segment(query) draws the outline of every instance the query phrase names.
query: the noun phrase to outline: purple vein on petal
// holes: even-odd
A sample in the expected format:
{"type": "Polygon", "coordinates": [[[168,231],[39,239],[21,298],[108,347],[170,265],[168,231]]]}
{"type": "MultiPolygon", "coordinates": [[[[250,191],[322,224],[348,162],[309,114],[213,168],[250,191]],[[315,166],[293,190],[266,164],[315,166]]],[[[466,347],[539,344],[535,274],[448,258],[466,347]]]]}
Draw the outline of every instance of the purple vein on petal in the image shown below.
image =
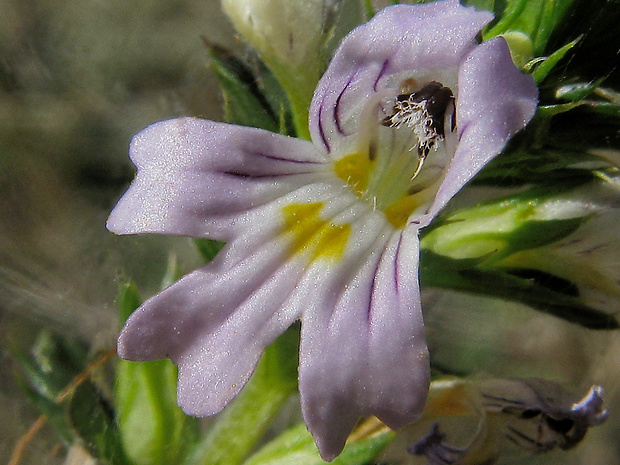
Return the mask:
{"type": "Polygon", "coordinates": [[[335,122],[336,128],[340,134],[345,135],[345,133],[341,126],[340,119],[340,106],[341,100],[348,89],[353,80],[357,77],[358,72],[356,70],[349,79],[344,87],[339,94],[335,102],[333,113],[334,120],[335,122]]]}
{"type": "Polygon", "coordinates": [[[458,113],[457,116],[457,127],[456,125],[458,141],[460,141],[467,128],[472,124],[470,123],[472,122],[468,121],[461,126],[459,126],[458,121],[458,113]]]}
{"type": "Polygon", "coordinates": [[[226,170],[219,173],[227,175],[237,178],[248,179],[259,179],[263,180],[268,179],[272,179],[277,180],[283,175],[279,174],[250,174],[244,173],[237,171],[232,171],[226,170]]]}
{"type": "Polygon", "coordinates": [[[378,86],[378,84],[381,79],[385,74],[387,71],[388,66],[389,68],[389,58],[386,58],[383,63],[380,71],[373,85],[373,91],[377,92],[378,86]]]}
{"type": "Polygon", "coordinates": [[[322,97],[324,98],[319,106],[318,119],[318,127],[321,138],[324,145],[328,153],[330,153],[331,149],[326,136],[325,133],[323,126],[322,115],[324,106],[324,102],[326,97],[322,97]]]}
{"type": "Polygon", "coordinates": [[[399,285],[398,274],[400,254],[402,242],[403,238],[404,230],[400,232],[397,246],[396,246],[394,263],[395,291],[397,297],[399,294],[399,285]]]}
{"type": "MultiPolygon", "coordinates": [[[[299,175],[289,175],[289,177],[303,177],[308,181],[293,188],[293,189],[285,195],[293,200],[300,191],[304,192],[308,190],[312,190],[313,186],[323,186],[331,184],[332,180],[328,173],[316,172],[310,180],[306,172],[299,175]]],[[[243,213],[247,214],[266,207],[282,198],[281,193],[274,196],[267,198],[263,201],[254,203],[250,206],[243,205],[229,206],[226,211],[219,214],[210,214],[209,217],[215,220],[224,218],[231,214],[243,213]]],[[[340,194],[332,194],[327,198],[326,202],[340,194]]],[[[243,178],[250,179],[259,178],[259,176],[247,176],[243,178]]],[[[233,174],[227,173],[222,173],[232,176],[236,176],[233,174]]],[[[244,176],[236,175],[238,177],[244,176]]]]}
{"type": "MultiPolygon", "coordinates": [[[[369,287],[369,293],[368,308],[366,314],[367,321],[370,321],[372,298],[377,272],[381,264],[381,260],[387,248],[390,236],[392,235],[386,232],[394,230],[388,222],[376,234],[376,238],[359,254],[355,264],[350,266],[347,270],[347,275],[343,277],[343,282],[350,283],[361,274],[360,271],[367,263],[373,251],[382,248],[380,255],[376,260],[375,269],[371,285],[369,287]]],[[[342,285],[336,301],[339,301],[342,297],[346,286],[342,285]]],[[[361,218],[355,222],[366,219],[361,218]]]]}
{"type": "Polygon", "coordinates": [[[286,158],[276,155],[271,155],[261,152],[251,151],[247,151],[248,155],[259,157],[271,160],[280,161],[287,163],[300,164],[317,165],[325,163],[323,162],[308,160],[297,160],[286,158]]]}
{"type": "Polygon", "coordinates": [[[371,285],[369,286],[369,290],[368,307],[366,313],[366,322],[370,332],[371,328],[370,323],[372,319],[372,315],[373,301],[375,297],[375,285],[377,278],[377,274],[380,267],[382,259],[388,249],[385,246],[389,241],[386,241],[384,248],[375,264],[375,268],[372,279],[371,285]]]}

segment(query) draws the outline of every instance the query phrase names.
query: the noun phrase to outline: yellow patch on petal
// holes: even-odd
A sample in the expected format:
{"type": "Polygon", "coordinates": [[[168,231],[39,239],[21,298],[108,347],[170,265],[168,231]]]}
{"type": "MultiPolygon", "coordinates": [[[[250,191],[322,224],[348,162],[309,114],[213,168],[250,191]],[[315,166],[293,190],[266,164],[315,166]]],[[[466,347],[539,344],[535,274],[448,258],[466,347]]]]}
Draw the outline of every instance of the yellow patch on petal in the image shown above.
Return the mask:
{"type": "Polygon", "coordinates": [[[338,225],[322,219],[319,214],[324,206],[323,201],[309,204],[293,204],[285,206],[282,210],[285,221],[284,232],[293,237],[292,254],[305,253],[310,253],[312,260],[320,259],[337,260],[342,257],[349,237],[351,228],[349,224],[338,225]]]}
{"type": "Polygon", "coordinates": [[[403,228],[407,223],[408,218],[419,205],[419,199],[416,198],[416,195],[410,195],[404,197],[385,208],[384,212],[389,222],[396,228],[403,228]]]}
{"type": "Polygon", "coordinates": [[[349,185],[359,198],[361,197],[367,187],[371,162],[367,154],[357,153],[353,153],[342,158],[334,163],[334,170],[337,176],[349,185]]]}

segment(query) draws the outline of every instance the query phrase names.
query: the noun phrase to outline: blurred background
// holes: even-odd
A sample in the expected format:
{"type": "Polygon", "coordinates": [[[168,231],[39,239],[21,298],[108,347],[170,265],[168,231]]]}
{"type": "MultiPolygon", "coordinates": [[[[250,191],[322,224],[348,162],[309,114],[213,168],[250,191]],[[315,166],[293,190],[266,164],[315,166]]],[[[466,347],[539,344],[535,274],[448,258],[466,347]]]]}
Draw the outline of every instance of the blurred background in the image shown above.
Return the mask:
{"type": "MultiPolygon", "coordinates": [[[[136,281],[144,298],[158,290],[171,253],[185,272],[201,262],[190,239],[166,237],[117,237],[105,230],[105,219],[135,173],[126,153],[131,137],[152,122],[182,115],[193,115],[222,120],[218,83],[208,69],[208,59],[201,37],[245,53],[216,0],[0,0],[0,344],[0,463],[7,463],[16,443],[40,415],[25,398],[14,375],[17,367],[7,348],[29,350],[41,329],[77,338],[93,351],[114,348],[118,327],[116,301],[119,285],[126,277],[136,281]]],[[[582,396],[593,382],[604,385],[611,416],[606,424],[591,431],[587,440],[577,450],[529,459],[507,457],[506,462],[619,465],[620,338],[617,334],[589,331],[514,304],[451,293],[425,291],[425,300],[430,346],[436,364],[492,376],[545,376],[566,383],[582,396]]],[[[29,443],[21,464],[65,464],[66,453],[49,424],[29,443]]]]}

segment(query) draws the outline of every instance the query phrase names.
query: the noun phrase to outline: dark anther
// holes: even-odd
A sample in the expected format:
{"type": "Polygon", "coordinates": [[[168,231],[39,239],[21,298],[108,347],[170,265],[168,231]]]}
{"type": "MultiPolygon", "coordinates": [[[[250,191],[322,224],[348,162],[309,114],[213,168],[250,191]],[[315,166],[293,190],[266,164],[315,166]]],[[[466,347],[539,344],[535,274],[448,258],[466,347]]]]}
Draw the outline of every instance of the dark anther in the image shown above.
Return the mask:
{"type": "Polygon", "coordinates": [[[569,433],[576,423],[571,419],[566,419],[566,418],[558,420],[548,417],[546,417],[545,420],[549,427],[554,431],[560,434],[565,435],[569,433]]]}
{"type": "Polygon", "coordinates": [[[541,411],[536,409],[525,409],[527,410],[523,410],[520,416],[524,419],[530,419],[535,417],[541,414],[541,411]]]}
{"type": "MultiPolygon", "coordinates": [[[[445,114],[449,105],[454,102],[454,97],[451,90],[440,83],[435,81],[431,81],[419,90],[409,94],[399,94],[396,98],[398,102],[406,102],[410,104],[424,104],[425,109],[431,119],[430,126],[436,137],[445,137],[445,131],[444,124],[445,114]]],[[[389,126],[393,124],[392,116],[383,119],[382,124],[389,126]]]]}

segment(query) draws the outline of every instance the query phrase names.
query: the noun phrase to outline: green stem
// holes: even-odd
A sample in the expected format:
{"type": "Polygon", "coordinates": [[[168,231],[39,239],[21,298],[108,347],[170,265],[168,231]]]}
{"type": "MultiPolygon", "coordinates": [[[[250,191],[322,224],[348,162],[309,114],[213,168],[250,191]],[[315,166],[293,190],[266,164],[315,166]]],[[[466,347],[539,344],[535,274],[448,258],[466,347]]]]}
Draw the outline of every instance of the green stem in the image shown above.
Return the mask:
{"type": "Polygon", "coordinates": [[[310,69],[306,70],[302,69],[293,69],[279,65],[281,64],[266,62],[270,69],[280,83],[289,101],[293,122],[296,132],[296,137],[310,140],[310,135],[308,123],[309,110],[314,91],[319,80],[320,75],[318,70],[310,69]]]}

